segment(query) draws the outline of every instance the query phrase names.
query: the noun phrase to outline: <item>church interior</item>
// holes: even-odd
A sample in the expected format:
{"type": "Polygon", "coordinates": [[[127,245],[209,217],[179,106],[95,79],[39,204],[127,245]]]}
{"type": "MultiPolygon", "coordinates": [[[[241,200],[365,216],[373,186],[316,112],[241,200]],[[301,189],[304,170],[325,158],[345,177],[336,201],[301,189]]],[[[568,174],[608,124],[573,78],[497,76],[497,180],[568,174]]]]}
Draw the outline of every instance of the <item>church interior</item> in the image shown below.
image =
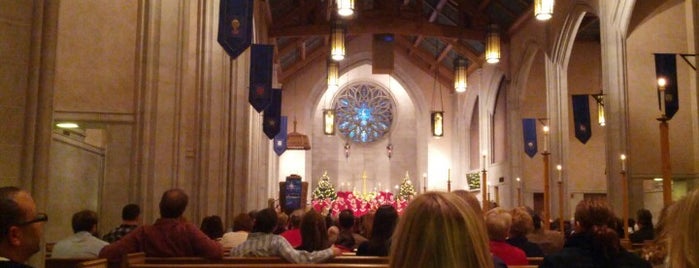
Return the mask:
{"type": "Polygon", "coordinates": [[[605,198],[617,214],[646,207],[657,216],[664,205],[699,187],[699,90],[696,53],[699,49],[699,0],[556,0],[354,0],[353,14],[343,18],[335,12],[341,0],[254,0],[251,13],[249,42],[271,48],[271,87],[281,90],[280,130],[270,138],[263,127],[267,118],[252,106],[251,66],[262,60],[245,47],[234,58],[224,48],[219,27],[238,28],[221,19],[223,1],[10,0],[0,2],[1,75],[0,186],[15,185],[29,190],[50,220],[45,226],[44,241],[54,241],[71,233],[70,216],[81,209],[98,211],[100,231],[118,225],[123,204],[140,204],[146,224],[158,218],[158,201],[165,190],[178,186],[191,196],[185,216],[195,224],[208,215],[220,215],[228,227],[234,215],[279,203],[281,181],[295,173],[308,185],[304,203],[311,205],[313,190],[325,179],[338,192],[351,192],[358,196],[397,195],[408,180],[416,192],[465,189],[504,208],[528,206],[552,219],[570,219],[578,202],[586,198],[605,198]],[[667,85],[658,86],[659,56],[674,63],[667,85]],[[539,2],[555,2],[546,21],[539,2]],[[76,128],[60,128],[58,123],[76,123],[76,128]],[[286,147],[277,149],[278,133],[286,147]],[[339,45],[344,57],[335,56],[339,45]]]}

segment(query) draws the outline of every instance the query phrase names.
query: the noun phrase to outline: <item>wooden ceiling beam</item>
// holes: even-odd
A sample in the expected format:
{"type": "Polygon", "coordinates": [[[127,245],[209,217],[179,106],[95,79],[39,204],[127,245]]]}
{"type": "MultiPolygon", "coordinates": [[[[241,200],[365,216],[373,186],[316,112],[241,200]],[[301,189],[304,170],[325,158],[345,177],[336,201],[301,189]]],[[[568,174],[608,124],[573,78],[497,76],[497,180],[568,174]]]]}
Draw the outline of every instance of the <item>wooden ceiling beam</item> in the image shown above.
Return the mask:
{"type": "Polygon", "coordinates": [[[522,28],[533,16],[534,10],[534,6],[530,5],[517,19],[513,21],[513,22],[507,31],[507,40],[508,40],[522,28]]]}
{"type": "Polygon", "coordinates": [[[430,22],[434,22],[438,16],[441,11],[448,1],[446,0],[440,0],[434,8],[433,11],[430,16],[428,21],[430,22]]]}
{"type": "Polygon", "coordinates": [[[511,10],[504,5],[499,1],[495,1],[494,4],[496,5],[502,10],[509,16],[513,18],[517,18],[519,16],[516,14],[511,10]]]}
{"type": "Polygon", "coordinates": [[[301,61],[306,59],[306,39],[299,44],[300,54],[301,61]]]}
{"type": "Polygon", "coordinates": [[[410,48],[408,52],[409,55],[412,55],[417,48],[418,50],[418,48],[420,44],[424,39],[424,36],[417,36],[417,37],[410,48]]]}
{"type": "Polygon", "coordinates": [[[458,54],[463,55],[469,60],[471,64],[469,65],[474,65],[479,67],[483,65],[484,61],[484,55],[479,55],[469,47],[463,45],[452,39],[442,39],[442,42],[444,42],[452,46],[452,47],[458,54]]]}
{"type": "MultiPolygon", "coordinates": [[[[430,71],[430,64],[426,62],[421,62],[413,56],[408,55],[406,49],[397,47],[394,49],[400,54],[414,62],[414,65],[423,71],[430,77],[434,78],[434,71],[430,71]]],[[[450,77],[443,75],[441,69],[436,80],[445,88],[451,88],[451,85],[453,85],[453,75],[450,77]]],[[[442,69],[447,69],[445,68],[439,68],[442,69]]]]}
{"type": "Polygon", "coordinates": [[[396,42],[397,46],[401,48],[400,51],[410,59],[413,59],[413,61],[416,65],[420,65],[424,67],[427,73],[433,76],[435,70],[435,66],[439,66],[439,74],[451,80],[449,83],[453,83],[453,71],[448,69],[439,63],[435,57],[421,49],[416,51],[412,56],[407,53],[411,46],[409,41],[405,38],[401,37],[402,38],[396,38],[396,42]],[[415,61],[420,61],[425,64],[420,64],[415,61]]]}
{"type": "Polygon", "coordinates": [[[300,60],[288,66],[283,70],[281,72],[278,77],[278,80],[282,83],[286,82],[291,76],[305,67],[309,65],[317,60],[325,58],[323,56],[327,57],[329,53],[329,46],[325,45],[318,47],[308,54],[305,60],[300,60]]]}
{"type": "Polygon", "coordinates": [[[447,45],[441,52],[438,56],[435,63],[437,65],[431,67],[431,70],[433,70],[437,67],[435,66],[440,66],[442,61],[448,54],[448,52],[452,50],[452,46],[451,44],[447,44],[447,45]]]}
{"type": "MultiPolygon", "coordinates": [[[[281,17],[276,20],[278,24],[283,25],[289,24],[294,22],[298,20],[302,20],[308,16],[314,9],[318,4],[320,0],[309,0],[305,1],[302,1],[301,5],[293,9],[292,11],[288,12],[281,17]]],[[[273,25],[272,23],[268,25],[273,25]]]]}
{"type": "MultiPolygon", "coordinates": [[[[370,18],[353,21],[348,26],[347,34],[372,34],[391,33],[397,35],[406,35],[413,36],[418,35],[477,40],[483,41],[485,37],[485,31],[481,30],[466,29],[462,27],[435,24],[424,21],[420,21],[398,18],[383,17],[381,18],[370,18]]],[[[328,35],[330,31],[330,24],[315,24],[317,25],[300,26],[269,29],[269,37],[296,37],[309,36],[328,35]]]]}
{"type": "Polygon", "coordinates": [[[298,38],[293,38],[287,42],[284,46],[279,48],[278,51],[278,55],[285,55],[295,50],[300,46],[298,45],[306,39],[298,38]]]}

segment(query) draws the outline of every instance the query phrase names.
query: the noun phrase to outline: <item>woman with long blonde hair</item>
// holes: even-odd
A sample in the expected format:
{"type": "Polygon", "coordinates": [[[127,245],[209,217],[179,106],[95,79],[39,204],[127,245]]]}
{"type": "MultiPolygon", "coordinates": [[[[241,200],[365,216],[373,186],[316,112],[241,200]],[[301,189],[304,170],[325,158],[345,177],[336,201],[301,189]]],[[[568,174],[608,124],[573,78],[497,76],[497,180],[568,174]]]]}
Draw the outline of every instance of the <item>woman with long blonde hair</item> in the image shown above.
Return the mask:
{"type": "Polygon", "coordinates": [[[667,243],[668,255],[668,267],[687,268],[699,268],[699,221],[696,216],[699,215],[699,189],[696,189],[670,207],[667,216],[667,226],[662,231],[661,235],[665,237],[667,243]]]}
{"type": "Polygon", "coordinates": [[[416,197],[406,209],[399,222],[392,243],[390,258],[390,267],[395,268],[422,267],[493,267],[493,261],[488,249],[488,239],[481,215],[478,214],[460,198],[454,194],[442,192],[428,192],[416,197]]]}

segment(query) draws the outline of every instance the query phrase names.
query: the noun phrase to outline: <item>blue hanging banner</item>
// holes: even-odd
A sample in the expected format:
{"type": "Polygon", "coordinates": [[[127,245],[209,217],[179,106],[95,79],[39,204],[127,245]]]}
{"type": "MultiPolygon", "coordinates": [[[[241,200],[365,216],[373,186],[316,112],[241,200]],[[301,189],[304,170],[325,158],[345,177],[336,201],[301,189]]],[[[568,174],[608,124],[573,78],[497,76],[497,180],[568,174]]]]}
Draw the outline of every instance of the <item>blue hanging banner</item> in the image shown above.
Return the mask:
{"type": "Polygon", "coordinates": [[[524,147],[524,151],[531,159],[535,156],[538,150],[537,136],[536,131],[536,119],[532,118],[523,118],[522,121],[523,129],[524,147]]]}
{"type": "Polygon", "coordinates": [[[254,0],[221,0],[219,10],[219,27],[217,39],[219,43],[231,58],[235,59],[246,49],[251,45],[252,37],[253,15],[254,0]]]}
{"type": "MultiPolygon", "coordinates": [[[[664,78],[666,81],[664,101],[665,99],[665,113],[667,119],[671,119],[678,110],[679,108],[678,88],[677,81],[676,58],[676,54],[659,54],[655,54],[656,78],[664,78]]],[[[659,103],[661,99],[660,97],[661,91],[658,89],[658,97],[659,103]]]]}
{"type": "Polygon", "coordinates": [[[273,141],[274,145],[273,144],[274,152],[279,156],[280,156],[286,151],[287,147],[287,116],[281,116],[280,119],[280,128],[279,133],[275,136],[273,141]]]}
{"type": "Polygon", "coordinates": [[[253,44],[251,50],[250,74],[249,87],[249,102],[258,113],[265,109],[271,102],[272,96],[273,65],[274,47],[273,45],[267,45],[253,44]]]}
{"type": "Polygon", "coordinates": [[[280,132],[281,109],[282,101],[282,89],[272,89],[272,95],[271,102],[264,111],[263,120],[263,131],[269,139],[274,139],[276,135],[280,132]]]}
{"type": "Polygon", "coordinates": [[[588,95],[572,95],[572,101],[574,117],[574,122],[575,134],[576,138],[584,144],[591,138],[591,126],[589,104],[589,99],[588,95]]]}

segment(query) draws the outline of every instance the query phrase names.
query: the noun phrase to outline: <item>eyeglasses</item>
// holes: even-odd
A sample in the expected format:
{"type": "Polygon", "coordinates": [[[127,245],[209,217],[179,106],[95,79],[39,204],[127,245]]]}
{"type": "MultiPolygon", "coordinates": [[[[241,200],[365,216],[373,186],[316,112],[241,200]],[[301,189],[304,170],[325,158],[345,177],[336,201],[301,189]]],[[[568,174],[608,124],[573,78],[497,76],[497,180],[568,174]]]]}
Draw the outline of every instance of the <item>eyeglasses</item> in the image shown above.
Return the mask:
{"type": "Polygon", "coordinates": [[[38,213],[36,217],[34,219],[17,224],[17,226],[25,226],[33,223],[40,222],[44,222],[48,221],[48,215],[44,213],[38,213]]]}

